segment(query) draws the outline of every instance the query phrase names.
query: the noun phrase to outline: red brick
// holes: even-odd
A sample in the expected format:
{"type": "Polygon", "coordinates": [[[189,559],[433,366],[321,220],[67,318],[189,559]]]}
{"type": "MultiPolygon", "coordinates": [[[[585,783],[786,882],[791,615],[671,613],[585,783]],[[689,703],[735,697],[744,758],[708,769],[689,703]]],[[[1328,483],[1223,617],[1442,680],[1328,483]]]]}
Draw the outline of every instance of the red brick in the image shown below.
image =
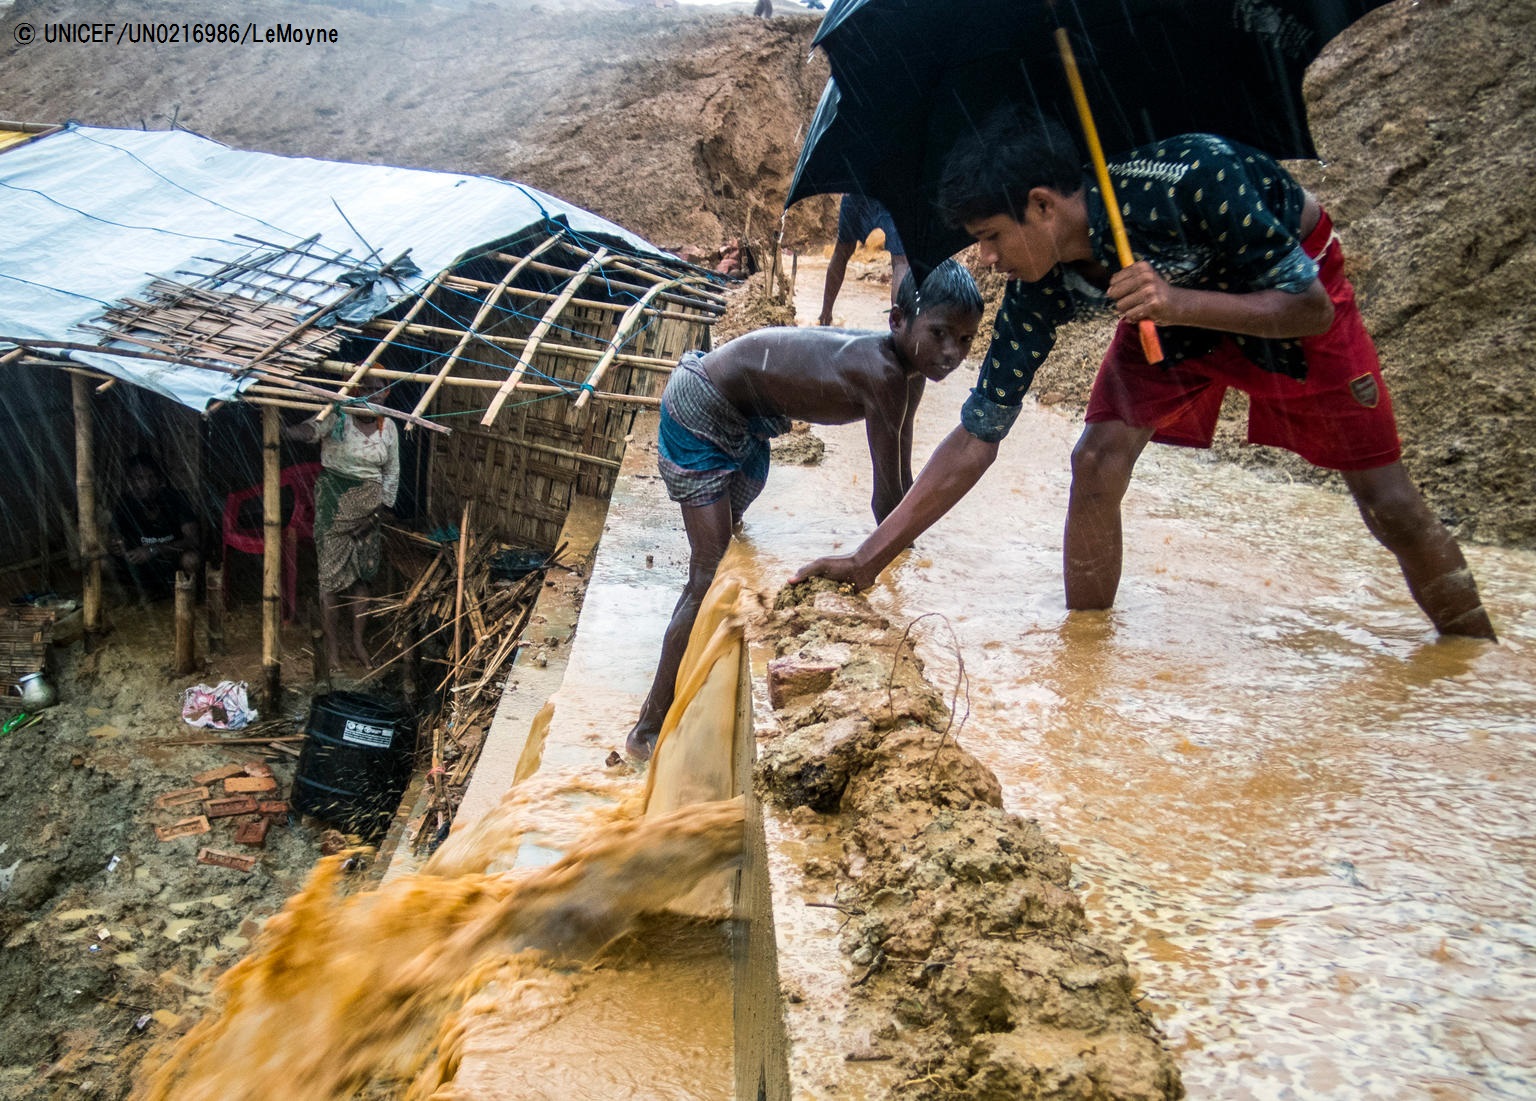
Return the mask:
{"type": "Polygon", "coordinates": [[[258,864],[258,858],[205,847],[198,852],[197,859],[199,863],[228,868],[248,873],[258,864]]]}
{"type": "Polygon", "coordinates": [[[244,814],[256,813],[258,808],[257,800],[247,795],[242,795],[220,799],[210,799],[205,804],[205,812],[210,819],[229,817],[244,814]]]}
{"type": "Polygon", "coordinates": [[[229,778],[224,781],[225,791],[230,794],[275,791],[278,785],[275,779],[269,775],[265,777],[257,776],[238,776],[229,778]]]}
{"type": "Polygon", "coordinates": [[[196,835],[208,832],[211,828],[208,817],[200,815],[179,820],[168,826],[154,826],[158,841],[167,841],[182,837],[196,835]]]}
{"type": "Polygon", "coordinates": [[[201,801],[207,798],[210,793],[209,788],[205,786],[199,786],[175,790],[163,794],[155,798],[155,807],[165,809],[201,801]]]}
{"type": "Polygon", "coordinates": [[[264,817],[241,823],[235,832],[235,842],[260,848],[264,846],[266,836],[271,824],[271,819],[264,817]]]}

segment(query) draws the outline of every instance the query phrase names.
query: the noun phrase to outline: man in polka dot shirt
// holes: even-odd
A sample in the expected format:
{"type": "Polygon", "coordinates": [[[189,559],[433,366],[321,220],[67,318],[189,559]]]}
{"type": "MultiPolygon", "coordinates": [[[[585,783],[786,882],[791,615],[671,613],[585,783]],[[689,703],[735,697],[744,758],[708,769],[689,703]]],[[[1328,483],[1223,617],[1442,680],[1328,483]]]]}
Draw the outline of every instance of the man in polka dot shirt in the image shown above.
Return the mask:
{"type": "Polygon", "coordinates": [[[1065,598],[1070,609],[1103,609],[1113,604],[1122,568],[1121,500],[1147,442],[1209,447],[1225,391],[1232,386],[1249,394],[1248,442],[1287,448],[1319,466],[1340,471],[1372,534],[1398,558],[1412,595],[1440,633],[1492,638],[1495,634],[1461,550],[1406,474],[1389,399],[1374,347],[1360,317],[1331,222],[1315,200],[1272,157],[1207,133],[1183,135],[1132,150],[1107,165],[1136,264],[1118,267],[1103,195],[1058,124],[1023,127],[1011,116],[999,116],[958,141],[948,160],[938,199],[946,218],[975,237],[984,261],[1010,277],[980,375],[957,427],[936,450],[903,502],[852,555],[818,559],[795,576],[821,575],[867,587],[890,561],[968,492],[991,464],[1061,323],[1111,309],[1121,320],[1093,385],[1083,433],[1074,451],[1064,550],[1065,598]],[[1145,319],[1156,324],[1165,359],[1149,364],[1136,329],[1145,319]]]}

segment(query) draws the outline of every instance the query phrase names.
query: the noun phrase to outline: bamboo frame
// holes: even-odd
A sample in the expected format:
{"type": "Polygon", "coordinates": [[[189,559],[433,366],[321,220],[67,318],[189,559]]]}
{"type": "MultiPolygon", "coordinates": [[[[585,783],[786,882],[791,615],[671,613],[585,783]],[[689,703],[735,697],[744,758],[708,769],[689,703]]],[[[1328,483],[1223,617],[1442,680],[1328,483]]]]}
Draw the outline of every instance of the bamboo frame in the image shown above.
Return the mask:
{"type": "Polygon", "coordinates": [[[609,256],[607,248],[601,248],[567,284],[561,295],[549,308],[529,337],[516,367],[498,390],[480,422],[483,426],[491,425],[532,361],[544,336],[563,311],[568,301],[591,274],[602,267],[609,256]]]}
{"type": "MultiPolygon", "coordinates": [[[[473,322],[463,333],[454,349],[445,360],[437,376],[429,386],[413,411],[414,415],[420,415],[428,405],[452,370],[462,352],[485,319],[493,310],[495,298],[499,296],[499,291],[493,291],[482,304],[473,322]]],[[[504,288],[532,262],[534,258],[551,248],[561,240],[561,235],[557,234],[543,241],[527,258],[511,267],[498,284],[498,288],[504,288]]]]}
{"type": "Polygon", "coordinates": [[[174,582],[174,659],[173,668],[178,675],[187,675],[195,670],[195,633],[193,619],[195,600],[195,576],[177,569],[174,582]]]}
{"type": "MultiPolygon", "coordinates": [[[[597,391],[593,394],[594,400],[651,407],[658,406],[660,399],[656,397],[597,391]]],[[[540,384],[523,381],[518,384],[517,391],[543,395],[570,395],[575,388],[550,384],[540,384]]],[[[453,378],[448,384],[469,389],[499,389],[503,380],[478,378],[453,378]]],[[[396,380],[420,380],[420,374],[407,371],[373,368],[370,373],[371,377],[390,378],[396,380]]],[[[350,365],[334,361],[324,361],[319,366],[323,369],[331,370],[350,365]]]]}
{"type": "MultiPolygon", "coordinates": [[[[175,356],[99,346],[75,342],[55,341],[41,341],[0,336],[0,343],[12,343],[34,349],[49,348],[64,351],[80,351],[178,364],[196,368],[203,368],[238,377],[249,373],[253,378],[293,388],[296,397],[311,396],[328,403],[338,400],[334,391],[322,389],[299,381],[294,376],[277,374],[259,369],[246,370],[221,363],[203,360],[199,357],[175,356]]],[[[428,420],[393,409],[379,409],[384,414],[433,431],[444,432],[449,430],[428,420]]],[[[113,377],[91,369],[95,378],[113,377]]],[[[65,370],[79,371],[83,369],[72,365],[65,370]]],[[[61,366],[55,361],[52,366],[61,366]]]]}
{"type": "MultiPolygon", "coordinates": [[[[434,292],[445,282],[451,268],[445,268],[435,277],[424,291],[419,294],[409,309],[382,340],[378,342],[358,366],[357,370],[340,389],[339,393],[343,396],[350,394],[358,382],[362,380],[384,351],[425,305],[434,292]]],[[[326,409],[316,418],[322,425],[331,413],[326,409]]]]}
{"type": "MultiPolygon", "coordinates": [[[[643,294],[648,284],[665,280],[669,277],[646,272],[623,263],[605,249],[599,249],[616,269],[637,275],[645,280],[642,285],[609,278],[606,285],[610,288],[636,295],[643,294]]],[[[725,301],[701,289],[696,298],[680,294],[670,294],[665,297],[669,301],[695,308],[705,312],[716,313],[723,312],[725,301]]],[[[571,269],[549,264],[534,264],[532,269],[566,277],[572,276],[571,269]]],[[[567,246],[580,255],[591,257],[597,255],[572,246],[567,246]]],[[[497,259],[509,260],[514,258],[507,254],[496,254],[497,259]]]]}
{"type": "Polygon", "coordinates": [[[583,407],[604,373],[619,353],[619,347],[629,339],[633,329],[637,326],[650,302],[667,288],[677,284],[680,279],[656,284],[627,310],[616,329],[607,348],[590,373],[574,403],[574,408],[579,409],[583,407]]]}
{"type": "MultiPolygon", "coordinates": [[[[257,353],[248,363],[251,368],[281,347],[308,329],[326,312],[332,312],[356,296],[367,287],[365,283],[351,288],[348,292],[326,306],[326,310],[313,313],[303,321],[286,332],[257,353]]],[[[383,266],[381,271],[386,271],[405,258],[406,253],[383,266]]]]}
{"type": "MultiPolygon", "coordinates": [[[[613,265],[616,269],[625,271],[649,282],[657,281],[666,277],[635,266],[623,260],[619,260],[613,265]]],[[[723,307],[726,300],[723,295],[710,291],[703,291],[700,295],[717,301],[723,307]]],[[[589,251],[577,245],[573,245],[571,250],[579,255],[588,256],[592,255],[589,251]]],[[[707,283],[707,279],[702,276],[698,276],[700,283],[707,283]]],[[[750,231],[750,210],[748,229],[750,231]]]]}
{"type": "MultiPolygon", "coordinates": [[[[687,322],[697,322],[704,316],[718,319],[724,307],[713,307],[700,313],[658,308],[653,311],[659,317],[687,322]]],[[[497,284],[464,276],[453,276],[443,282],[446,288],[465,292],[489,290],[497,284]]],[[[570,300],[569,306],[620,313],[628,308],[624,303],[577,297],[570,300]]],[[[538,301],[550,301],[557,297],[556,293],[511,286],[507,293],[514,297],[538,301]]]]}
{"type": "MultiPolygon", "coordinates": [[[[566,344],[544,341],[541,346],[550,353],[594,360],[601,358],[604,350],[583,348],[566,344]]],[[[627,355],[620,358],[619,362],[643,368],[670,371],[675,365],[675,361],[652,357],[633,355],[627,355]]],[[[478,335],[480,340],[495,347],[511,350],[522,348],[528,344],[528,338],[500,336],[482,333],[478,335]]],[[[405,332],[425,337],[457,337],[463,330],[438,326],[412,325],[405,332]]],[[[371,328],[380,323],[370,323],[364,328],[371,328]]]]}

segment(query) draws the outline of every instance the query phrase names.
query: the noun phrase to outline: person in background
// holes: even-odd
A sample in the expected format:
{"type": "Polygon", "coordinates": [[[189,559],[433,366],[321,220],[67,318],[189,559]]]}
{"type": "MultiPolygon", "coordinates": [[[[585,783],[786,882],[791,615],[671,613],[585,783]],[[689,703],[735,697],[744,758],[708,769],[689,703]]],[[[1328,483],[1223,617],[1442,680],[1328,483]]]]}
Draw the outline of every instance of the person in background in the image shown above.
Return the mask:
{"type": "Polygon", "coordinates": [[[830,326],[833,322],[833,307],[845,277],[848,262],[858,247],[878,228],[884,232],[886,250],[890,253],[892,267],[891,290],[893,303],[909,268],[903,245],[890,214],[876,201],[861,195],[847,194],[842,197],[839,210],[837,238],[827,269],[819,325],[830,326]]]}
{"type": "Polygon", "coordinates": [[[910,486],[914,418],[927,382],[943,380],[964,360],[981,319],[983,300],[968,270],[953,261],[944,261],[918,289],[909,274],[889,315],[887,333],[774,326],[747,333],[708,353],[687,352],[670,377],[662,397],[658,464],[669,495],[680,507],[690,550],[687,582],[666,631],[652,686],[625,747],[633,759],[648,760],[675,695],[677,673],[698,611],[742,514],[764,487],[769,467],[769,438],[789,431],[791,418],[824,425],[864,421],[873,471],[872,509],[878,522],[892,511],[910,486]]]}
{"type": "Polygon", "coordinates": [[[340,597],[347,596],[352,607],[351,651],[356,660],[369,669],[373,663],[365,642],[365,618],[371,583],[382,561],[382,513],[395,505],[399,481],[399,436],[393,420],[368,403],[358,403],[322,422],[313,419],[282,428],[287,438],[320,444],[322,471],[316,486],[315,540],[324,638],[328,671],[340,668],[338,637],[340,597]]]}
{"type": "Polygon", "coordinates": [[[201,542],[199,521],[186,495],[171,485],[157,461],[150,454],[141,452],[130,457],[125,467],[125,491],[114,511],[107,545],[120,580],[134,588],[141,602],[162,599],[173,592],[177,571],[196,577],[201,563],[201,542]]]}

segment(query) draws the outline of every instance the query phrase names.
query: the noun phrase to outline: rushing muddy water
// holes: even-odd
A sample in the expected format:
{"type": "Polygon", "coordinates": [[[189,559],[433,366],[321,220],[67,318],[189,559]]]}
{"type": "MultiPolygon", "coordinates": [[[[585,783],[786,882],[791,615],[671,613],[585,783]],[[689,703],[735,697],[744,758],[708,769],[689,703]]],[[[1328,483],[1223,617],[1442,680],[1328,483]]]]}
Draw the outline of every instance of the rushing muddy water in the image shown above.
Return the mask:
{"type": "MultiPolygon", "coordinates": [[[[1035,819],[1072,855],[1090,913],[1123,939],[1181,1062],[1191,1098],[1508,1098],[1536,1096],[1536,846],[1529,823],[1536,780],[1536,555],[1474,547],[1467,551],[1503,645],[1437,639],[1407,594],[1392,559],[1370,539],[1347,497],[1211,462],[1198,452],[1149,447],[1126,501],[1126,574],[1114,611],[1066,616],[1061,595],[1060,550],[1074,423],[1048,410],[1027,408],[980,487],[884,575],[871,597],[895,618],[944,612],[969,678],[969,713],[959,737],[1003,779],[1008,807],[1035,819]]],[[[762,583],[776,586],[796,566],[838,545],[849,550],[870,529],[868,464],[862,429],[818,429],[829,445],[821,467],[776,467],[745,525],[762,583]]],[[[931,391],[918,420],[920,458],[955,424],[965,372],[931,391]]],[[[942,623],[926,633],[930,677],[944,690],[956,671],[953,638],[942,623]]],[[[802,266],[801,316],[820,283],[802,266]]],[[[837,312],[859,315],[846,297],[837,312]]]]}

